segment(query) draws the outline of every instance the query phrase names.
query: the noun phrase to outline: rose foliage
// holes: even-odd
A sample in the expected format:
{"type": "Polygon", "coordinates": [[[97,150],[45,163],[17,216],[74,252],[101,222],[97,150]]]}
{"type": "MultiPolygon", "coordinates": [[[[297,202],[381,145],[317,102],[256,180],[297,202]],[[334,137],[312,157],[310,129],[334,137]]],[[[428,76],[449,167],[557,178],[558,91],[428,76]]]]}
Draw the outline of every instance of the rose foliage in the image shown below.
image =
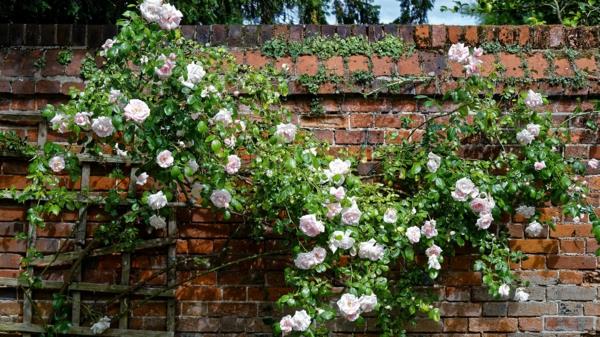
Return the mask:
{"type": "MultiPolygon", "coordinates": [[[[281,102],[287,93],[287,76],[269,67],[259,70],[239,65],[224,48],[203,46],[183,38],[178,28],[181,12],[159,0],[145,0],[140,13],[127,11],[115,39],[108,40],[101,52],[105,62],[99,67],[86,63],[86,90],[73,93],[69,103],[44,110],[54,130],[69,134],[69,146],[49,142],[31,163],[30,176],[34,182],[25,192],[48,200],[30,211],[30,221],[42,225],[43,213],[59,213],[78,204],[58,180],[67,172],[74,180],[80,172],[77,150],[104,159],[108,152],[137,167],[134,178],[141,193],[126,192],[116,186],[109,193],[89,195],[115,218],[98,228],[94,236],[107,244],[133,245],[142,232],[163,229],[173,212],[169,202],[182,202],[191,207],[208,207],[223,214],[224,219],[241,218],[252,224],[257,237],[271,231],[287,239],[293,260],[285,272],[285,279],[294,290],[277,301],[292,312],[275,322],[274,328],[278,333],[308,336],[327,334],[328,323],[337,317],[363,325],[367,317],[374,317],[383,336],[401,336],[408,323],[421,313],[439,321],[440,315],[426,286],[433,285],[455,247],[472,246],[479,254],[473,266],[493,296],[527,300],[526,286],[509,267],[523,257],[519,251],[509,251],[504,222],[515,215],[526,221],[528,236],[537,236],[553,221],[541,217],[540,207],[559,206],[570,218],[583,219],[588,215],[594,223],[595,233],[600,237],[599,226],[591,208],[583,203],[588,189],[578,175],[585,172],[585,163],[561,156],[568,137],[568,124],[554,124],[550,114],[541,111],[545,99],[539,94],[508,89],[497,95],[496,76],[479,77],[482,51],[457,44],[449,50],[449,60],[465,66],[465,77],[441,99],[447,105],[426,97],[417,97],[433,112],[423,124],[413,126],[410,139],[401,139],[376,149],[374,176],[357,176],[354,159],[331,155],[328,146],[291,124],[291,115],[281,102]],[[485,156],[473,156],[468,150],[474,145],[490,149],[485,156]]],[[[110,176],[124,177],[119,165],[110,176]]]]}

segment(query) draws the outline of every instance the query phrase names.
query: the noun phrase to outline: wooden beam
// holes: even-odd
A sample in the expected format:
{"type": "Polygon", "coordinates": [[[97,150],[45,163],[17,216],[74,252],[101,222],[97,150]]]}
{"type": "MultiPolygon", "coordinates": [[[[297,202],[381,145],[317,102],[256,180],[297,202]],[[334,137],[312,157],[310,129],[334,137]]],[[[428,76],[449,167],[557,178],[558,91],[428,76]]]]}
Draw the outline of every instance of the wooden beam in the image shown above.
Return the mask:
{"type": "MultiPolygon", "coordinates": [[[[116,337],[120,337],[124,336],[131,337],[174,337],[174,333],[165,331],[138,330],[120,329],[108,329],[99,336],[116,337]]],[[[20,332],[29,334],[34,333],[44,333],[45,331],[43,327],[35,324],[19,323],[0,323],[0,332],[20,332]]],[[[67,335],[96,336],[92,332],[89,327],[73,326],[66,333],[67,335]]]]}
{"type": "MultiPolygon", "coordinates": [[[[53,255],[48,255],[38,259],[34,259],[31,263],[31,265],[38,267],[46,266],[50,264],[55,265],[61,265],[66,264],[77,259],[79,255],[79,253],[75,251],[73,252],[68,252],[62,253],[57,256],[53,255]]],[[[146,240],[135,246],[134,250],[140,250],[165,246],[175,243],[177,238],[171,237],[169,238],[161,238],[146,240]]],[[[110,246],[93,250],[88,256],[90,257],[106,255],[123,252],[115,247],[110,246]]]]}
{"type": "MultiPolygon", "coordinates": [[[[96,293],[119,293],[129,289],[129,285],[124,285],[104,284],[84,282],[74,282],[69,286],[68,291],[75,291],[96,293]]],[[[175,291],[172,289],[167,289],[160,287],[148,287],[137,290],[133,293],[136,295],[141,295],[150,296],[159,294],[157,297],[170,298],[175,296],[175,291]]],[[[0,288],[5,288],[28,287],[27,283],[23,282],[16,278],[12,278],[0,277],[0,288]]],[[[61,281],[53,281],[43,280],[40,287],[35,289],[43,289],[56,290],[61,288],[64,283],[61,281]]]]}

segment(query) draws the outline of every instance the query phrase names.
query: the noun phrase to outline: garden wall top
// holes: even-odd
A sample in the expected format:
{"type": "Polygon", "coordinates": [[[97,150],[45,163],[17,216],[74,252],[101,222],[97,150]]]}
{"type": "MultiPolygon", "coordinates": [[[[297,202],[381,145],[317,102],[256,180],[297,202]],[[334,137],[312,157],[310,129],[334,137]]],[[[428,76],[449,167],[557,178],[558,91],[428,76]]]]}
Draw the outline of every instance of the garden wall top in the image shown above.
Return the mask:
{"type": "MultiPolygon", "coordinates": [[[[211,25],[181,26],[185,36],[196,39],[200,42],[247,48],[260,46],[266,41],[276,37],[292,40],[299,40],[312,36],[364,36],[372,41],[377,40],[386,34],[402,37],[406,41],[413,41],[418,49],[441,48],[460,41],[464,41],[472,45],[493,42],[505,46],[525,46],[535,49],[558,49],[566,47],[576,49],[584,49],[600,47],[600,26],[569,28],[558,25],[530,26],[456,26],[434,25],[399,25],[390,24],[386,25],[211,25]]],[[[106,39],[115,35],[116,27],[112,25],[83,25],[61,24],[50,25],[28,24],[0,24],[0,46],[66,46],[99,47],[106,39]]]]}

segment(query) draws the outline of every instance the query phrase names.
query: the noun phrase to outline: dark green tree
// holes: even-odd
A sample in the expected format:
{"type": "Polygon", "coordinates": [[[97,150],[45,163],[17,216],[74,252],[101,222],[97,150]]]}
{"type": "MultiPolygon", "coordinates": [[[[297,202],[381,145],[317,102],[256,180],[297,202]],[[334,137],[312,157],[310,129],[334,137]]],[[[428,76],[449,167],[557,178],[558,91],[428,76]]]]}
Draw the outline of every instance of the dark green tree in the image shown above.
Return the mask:
{"type": "Polygon", "coordinates": [[[427,15],[428,11],[432,9],[434,4],[434,0],[398,0],[400,3],[400,11],[401,15],[393,23],[406,24],[422,24],[427,22],[427,15]]]}
{"type": "Polygon", "coordinates": [[[333,0],[333,9],[338,24],[355,24],[359,23],[370,24],[374,24],[379,22],[380,6],[372,4],[373,0],[333,0]]]}

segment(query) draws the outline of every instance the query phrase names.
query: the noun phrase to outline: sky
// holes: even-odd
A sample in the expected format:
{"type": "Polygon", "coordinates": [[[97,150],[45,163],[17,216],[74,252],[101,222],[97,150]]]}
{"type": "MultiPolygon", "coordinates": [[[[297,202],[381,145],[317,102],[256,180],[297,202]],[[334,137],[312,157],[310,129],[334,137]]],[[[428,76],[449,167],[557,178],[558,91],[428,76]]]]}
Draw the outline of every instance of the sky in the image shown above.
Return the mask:
{"type": "MultiPolygon", "coordinates": [[[[446,5],[444,6],[452,7],[455,3],[451,0],[436,0],[434,3],[434,9],[429,12],[428,17],[428,23],[431,24],[460,25],[472,25],[477,24],[476,19],[472,17],[459,15],[460,14],[445,12],[441,12],[440,7],[446,5]]],[[[380,23],[388,23],[399,17],[399,5],[397,0],[374,0],[374,3],[381,6],[380,17],[380,23]]],[[[462,0],[464,2],[470,2],[462,0]]]]}

